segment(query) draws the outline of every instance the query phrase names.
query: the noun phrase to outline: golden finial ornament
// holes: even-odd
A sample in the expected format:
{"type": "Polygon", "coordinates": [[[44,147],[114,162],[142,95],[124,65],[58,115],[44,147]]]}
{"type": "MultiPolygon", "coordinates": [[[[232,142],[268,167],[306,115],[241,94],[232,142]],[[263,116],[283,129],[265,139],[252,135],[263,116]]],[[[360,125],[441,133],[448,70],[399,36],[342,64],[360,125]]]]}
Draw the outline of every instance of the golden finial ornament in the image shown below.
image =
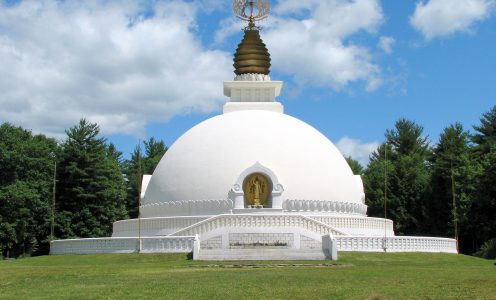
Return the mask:
{"type": "Polygon", "coordinates": [[[270,4],[269,0],[259,0],[255,1],[241,0],[233,0],[233,10],[238,18],[248,22],[248,26],[244,28],[244,37],[242,41],[239,45],[234,56],[235,75],[250,74],[261,74],[268,75],[270,72],[270,55],[265,45],[261,39],[259,32],[260,28],[254,24],[255,22],[267,18],[270,11],[270,4]]]}
{"type": "Polygon", "coordinates": [[[245,21],[248,21],[248,28],[255,28],[255,21],[263,20],[267,17],[270,11],[270,1],[268,0],[246,1],[248,0],[233,0],[233,10],[237,17],[245,21]]]}

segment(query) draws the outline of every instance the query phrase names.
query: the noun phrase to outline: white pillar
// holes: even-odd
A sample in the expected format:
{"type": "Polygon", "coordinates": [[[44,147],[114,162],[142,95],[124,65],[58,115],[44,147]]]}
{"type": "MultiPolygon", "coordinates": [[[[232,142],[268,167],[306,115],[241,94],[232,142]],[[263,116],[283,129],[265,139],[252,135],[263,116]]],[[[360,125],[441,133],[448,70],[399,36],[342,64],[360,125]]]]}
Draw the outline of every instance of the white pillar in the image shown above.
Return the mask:
{"type": "Polygon", "coordinates": [[[337,250],[337,245],[335,240],[332,235],[329,233],[323,236],[322,237],[322,249],[326,258],[327,259],[332,260],[336,260],[338,259],[337,250]]]}

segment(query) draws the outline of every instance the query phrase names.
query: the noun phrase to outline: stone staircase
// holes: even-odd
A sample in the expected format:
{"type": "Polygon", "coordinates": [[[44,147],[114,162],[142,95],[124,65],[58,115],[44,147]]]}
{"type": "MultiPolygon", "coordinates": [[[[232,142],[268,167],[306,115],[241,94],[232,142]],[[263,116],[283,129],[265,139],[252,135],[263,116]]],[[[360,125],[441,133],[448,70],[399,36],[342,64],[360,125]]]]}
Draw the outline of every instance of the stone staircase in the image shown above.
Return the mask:
{"type": "Polygon", "coordinates": [[[171,234],[168,236],[193,236],[197,234],[200,236],[211,231],[222,228],[226,228],[241,227],[245,228],[254,227],[262,228],[279,227],[292,227],[301,228],[312,232],[318,235],[322,236],[329,233],[335,236],[348,236],[346,233],[317,220],[301,215],[268,215],[246,214],[226,214],[212,217],[182,229],[171,234]]]}

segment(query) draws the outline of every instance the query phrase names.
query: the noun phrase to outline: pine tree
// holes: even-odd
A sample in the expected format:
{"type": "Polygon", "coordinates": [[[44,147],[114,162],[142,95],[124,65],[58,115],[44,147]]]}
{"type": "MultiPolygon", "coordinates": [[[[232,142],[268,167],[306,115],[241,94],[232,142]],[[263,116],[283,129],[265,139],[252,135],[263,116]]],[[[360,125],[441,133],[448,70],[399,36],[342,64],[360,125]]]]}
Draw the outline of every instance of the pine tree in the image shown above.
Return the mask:
{"type": "Polygon", "coordinates": [[[125,202],[125,184],[121,168],[118,161],[119,157],[118,153],[112,145],[107,145],[104,138],[99,137],[99,126],[82,119],[76,126],[66,131],[67,137],[62,146],[58,170],[57,209],[57,235],[61,238],[109,236],[112,232],[112,225],[115,221],[126,217],[125,202]]]}
{"type": "Polygon", "coordinates": [[[483,114],[480,120],[481,124],[473,127],[477,132],[472,136],[472,140],[475,144],[474,156],[480,163],[482,167],[482,171],[477,183],[477,196],[472,203],[470,214],[471,221],[476,243],[475,248],[479,247],[485,242],[496,237],[496,144],[496,105],[488,112],[483,114]]]}
{"type": "Polygon", "coordinates": [[[395,222],[397,234],[415,234],[419,233],[423,219],[423,206],[430,175],[427,166],[427,160],[431,154],[427,138],[422,136],[423,128],[412,121],[401,119],[396,122],[394,129],[386,131],[387,146],[383,145],[373,154],[367,171],[364,176],[367,199],[370,214],[384,216],[384,188],[385,184],[384,171],[387,165],[387,215],[395,222]],[[388,161],[387,164],[383,161],[385,148],[388,161]]]}
{"type": "Polygon", "coordinates": [[[163,141],[156,141],[152,136],[148,141],[144,141],[145,151],[144,155],[140,145],[136,146],[132,154],[130,159],[124,162],[123,166],[126,177],[127,195],[127,209],[128,213],[131,218],[138,218],[138,199],[140,192],[142,181],[142,174],[153,174],[154,171],[159,162],[168,149],[163,141]]]}
{"type": "Polygon", "coordinates": [[[428,198],[424,210],[427,217],[424,223],[425,231],[433,235],[455,237],[455,218],[456,218],[460,250],[462,253],[473,253],[470,228],[470,222],[468,215],[471,204],[475,196],[476,188],[475,181],[477,176],[480,171],[480,166],[471,158],[471,147],[469,143],[469,134],[459,122],[444,129],[440,137],[439,142],[434,151],[434,155],[431,160],[432,166],[432,174],[428,198]]]}
{"type": "Polygon", "coordinates": [[[352,170],[355,175],[361,175],[364,173],[364,169],[362,165],[357,161],[355,160],[350,156],[349,156],[345,158],[348,164],[352,170]]]}
{"type": "MultiPolygon", "coordinates": [[[[386,176],[389,181],[390,173],[394,173],[394,166],[391,161],[390,158],[386,160],[387,156],[392,154],[392,147],[388,144],[381,144],[371,155],[371,156],[368,166],[364,172],[363,177],[366,200],[366,204],[368,205],[367,214],[372,217],[384,217],[384,206],[385,198],[391,191],[389,187],[386,183],[386,176]]],[[[390,201],[387,205],[387,210],[386,215],[390,218],[392,214],[396,209],[391,209],[394,207],[390,201]]]]}
{"type": "Polygon", "coordinates": [[[479,178],[477,186],[477,195],[472,203],[470,210],[470,220],[473,233],[474,231],[475,241],[475,248],[479,248],[483,244],[489,240],[496,238],[496,148],[492,148],[484,157],[483,164],[483,169],[479,178]]]}
{"type": "Polygon", "coordinates": [[[154,171],[159,162],[168,149],[163,141],[156,141],[152,136],[148,141],[144,141],[145,151],[145,155],[143,163],[143,168],[144,174],[153,174],[154,171]]]}
{"type": "Polygon", "coordinates": [[[496,147],[496,105],[488,112],[483,114],[482,118],[480,120],[481,123],[480,126],[474,126],[476,133],[472,135],[472,140],[476,145],[476,151],[479,155],[483,155],[492,152],[496,147]]]}
{"type": "Polygon", "coordinates": [[[142,163],[143,157],[141,148],[138,146],[136,146],[132,154],[130,159],[125,161],[123,165],[124,171],[126,178],[126,186],[127,190],[126,201],[126,207],[128,214],[131,218],[137,218],[139,213],[138,206],[138,199],[140,192],[143,170],[142,163]]]}

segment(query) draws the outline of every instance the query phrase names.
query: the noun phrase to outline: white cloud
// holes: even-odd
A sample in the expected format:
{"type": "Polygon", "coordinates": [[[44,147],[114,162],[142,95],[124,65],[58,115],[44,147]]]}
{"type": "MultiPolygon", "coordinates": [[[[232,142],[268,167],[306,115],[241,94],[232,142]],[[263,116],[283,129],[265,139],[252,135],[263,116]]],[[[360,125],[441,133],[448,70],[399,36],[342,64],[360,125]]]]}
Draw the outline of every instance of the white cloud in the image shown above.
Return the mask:
{"type": "Polygon", "coordinates": [[[302,11],[310,11],[314,9],[315,9],[318,4],[318,1],[310,0],[302,0],[298,1],[291,0],[287,1],[280,1],[273,11],[274,11],[278,14],[298,13],[302,13],[302,11]]]}
{"type": "Polygon", "coordinates": [[[143,134],[144,125],[151,121],[164,121],[175,115],[190,112],[206,113],[218,109],[225,99],[222,94],[221,81],[232,77],[232,70],[230,53],[205,49],[194,34],[197,27],[195,20],[201,7],[198,3],[178,1],[155,2],[149,7],[140,6],[134,1],[23,1],[15,5],[0,4],[0,122],[8,121],[41,132],[57,136],[66,128],[75,124],[82,116],[101,125],[103,133],[120,133],[143,134]]]}
{"type": "Polygon", "coordinates": [[[390,54],[394,51],[393,50],[392,48],[395,43],[395,39],[391,37],[386,36],[382,36],[379,41],[379,45],[378,45],[385,53],[390,54]]]}
{"type": "Polygon", "coordinates": [[[413,15],[410,19],[411,24],[424,35],[425,38],[429,40],[433,38],[451,35],[457,32],[469,32],[472,26],[475,22],[483,20],[489,17],[496,5],[496,0],[430,0],[426,2],[422,1],[417,3],[415,11],[413,15]]]}
{"type": "Polygon", "coordinates": [[[351,156],[351,157],[359,162],[363,166],[367,166],[369,161],[369,155],[379,147],[380,143],[376,141],[369,143],[362,143],[360,139],[355,139],[345,136],[338,141],[337,145],[336,145],[341,152],[345,157],[351,156]]]}
{"type": "MultiPolygon", "coordinates": [[[[288,0],[279,2],[272,10],[271,16],[263,26],[262,37],[270,51],[272,60],[272,69],[293,76],[294,80],[299,86],[309,85],[329,87],[339,91],[354,82],[364,82],[367,90],[375,90],[382,82],[380,67],[374,61],[367,48],[350,41],[350,37],[360,32],[366,32],[374,34],[383,20],[382,9],[378,0],[335,0],[329,1],[307,0],[288,0]]],[[[226,22],[216,35],[219,39],[223,38],[233,32],[232,23],[226,22]]]]}
{"type": "MultiPolygon", "coordinates": [[[[220,23],[220,28],[215,32],[214,37],[214,42],[218,44],[222,43],[223,42],[229,37],[237,33],[241,32],[242,28],[243,28],[247,25],[243,21],[237,18],[229,18],[222,20],[220,23]]],[[[236,49],[232,49],[233,53],[236,49]]]]}

